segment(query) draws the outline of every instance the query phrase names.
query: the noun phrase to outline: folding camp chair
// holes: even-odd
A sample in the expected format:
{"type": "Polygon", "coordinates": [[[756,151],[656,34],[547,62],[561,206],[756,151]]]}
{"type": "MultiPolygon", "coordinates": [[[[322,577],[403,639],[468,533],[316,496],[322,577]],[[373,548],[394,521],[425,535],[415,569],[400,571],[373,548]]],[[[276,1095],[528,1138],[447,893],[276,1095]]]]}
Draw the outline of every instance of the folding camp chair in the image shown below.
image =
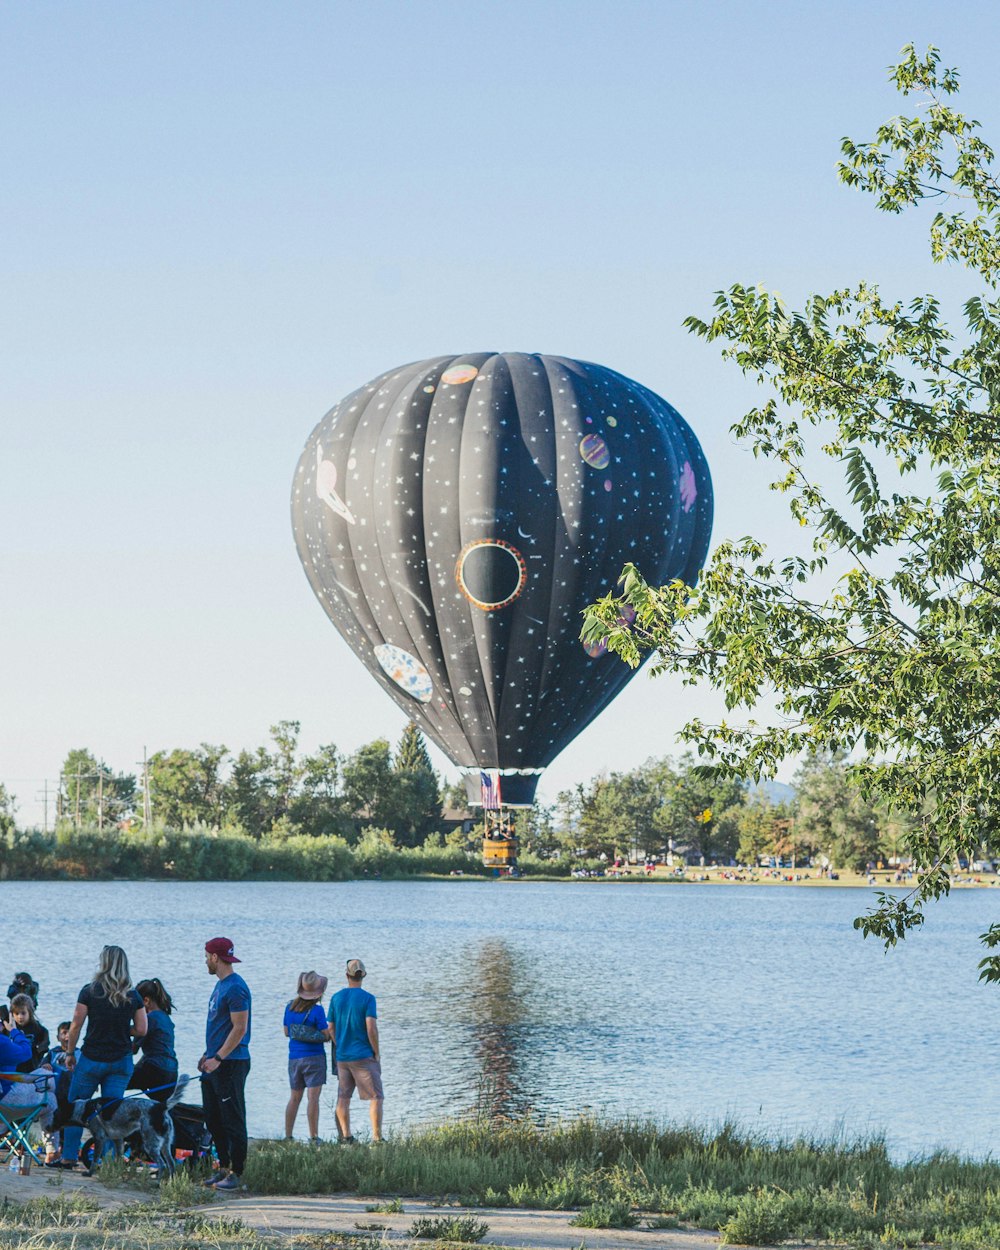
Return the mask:
{"type": "Polygon", "coordinates": [[[29,1076],[17,1073],[2,1073],[2,1079],[20,1084],[33,1086],[35,1097],[18,1105],[11,1106],[0,1103],[0,1164],[9,1160],[11,1154],[21,1154],[26,1151],[36,1163],[43,1164],[44,1156],[37,1151],[30,1141],[30,1129],[38,1117],[50,1106],[48,1095],[50,1081],[54,1089],[55,1073],[33,1074],[29,1076]]]}

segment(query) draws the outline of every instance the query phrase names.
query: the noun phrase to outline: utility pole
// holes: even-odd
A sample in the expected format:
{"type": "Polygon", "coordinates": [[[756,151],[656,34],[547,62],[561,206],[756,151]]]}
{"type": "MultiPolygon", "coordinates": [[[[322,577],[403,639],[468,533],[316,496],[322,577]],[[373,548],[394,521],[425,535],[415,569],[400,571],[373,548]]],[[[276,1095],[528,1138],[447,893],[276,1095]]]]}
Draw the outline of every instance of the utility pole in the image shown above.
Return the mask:
{"type": "Polygon", "coordinates": [[[104,772],[103,764],[98,767],[98,827],[99,831],[103,831],[104,815],[103,790],[104,772]]]}
{"type": "Polygon", "coordinates": [[[143,769],[143,816],[144,828],[148,829],[150,827],[152,818],[147,749],[144,744],[142,765],[143,769]]]}
{"type": "Polygon", "coordinates": [[[78,833],[80,830],[80,792],[81,772],[78,768],[76,775],[76,792],[75,815],[75,828],[78,833]]]}
{"type": "Polygon", "coordinates": [[[43,801],[43,832],[48,833],[48,812],[49,790],[49,782],[46,778],[43,783],[43,791],[41,796],[36,794],[36,801],[40,796],[43,801]]]}

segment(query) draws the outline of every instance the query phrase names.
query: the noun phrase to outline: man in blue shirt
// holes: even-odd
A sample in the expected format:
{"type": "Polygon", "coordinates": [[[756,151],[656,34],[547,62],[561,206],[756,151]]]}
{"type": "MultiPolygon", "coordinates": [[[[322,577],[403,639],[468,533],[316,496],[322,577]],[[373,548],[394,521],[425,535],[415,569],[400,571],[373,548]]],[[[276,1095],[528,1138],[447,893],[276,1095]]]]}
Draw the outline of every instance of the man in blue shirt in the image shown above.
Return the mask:
{"type": "Polygon", "coordinates": [[[232,966],[240,960],[235,956],[232,941],[220,936],[205,943],[206,970],[218,980],[210,998],[206,1028],[206,1048],[197,1068],[203,1073],[202,1095],[206,1124],[212,1135],[221,1167],[207,1183],[220,1191],[242,1189],[242,1173],[247,1153],[247,1134],[244,1086],[250,1069],[251,999],[249,988],[232,966]]]}
{"type": "Polygon", "coordinates": [[[331,1000],[328,1017],[332,1027],[338,1079],[337,1119],[344,1143],[354,1143],[350,1128],[350,1102],[356,1087],[361,1099],[369,1102],[373,1141],[382,1141],[383,1086],[381,1081],[380,1052],[375,997],[362,988],[361,983],[367,974],[362,960],[354,959],[347,962],[347,987],[337,992],[331,1000]]]}

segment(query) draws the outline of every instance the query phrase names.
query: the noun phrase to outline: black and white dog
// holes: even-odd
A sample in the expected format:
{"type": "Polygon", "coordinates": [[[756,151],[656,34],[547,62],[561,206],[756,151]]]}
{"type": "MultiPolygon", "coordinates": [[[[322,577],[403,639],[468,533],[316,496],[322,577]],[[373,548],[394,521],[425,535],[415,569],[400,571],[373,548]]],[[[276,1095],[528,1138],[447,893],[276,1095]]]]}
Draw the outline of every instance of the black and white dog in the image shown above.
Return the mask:
{"type": "Polygon", "coordinates": [[[144,1150],[152,1162],[158,1166],[160,1177],[172,1175],[176,1166],[173,1155],[174,1129],[170,1108],[180,1101],[190,1078],[183,1074],[165,1103],[142,1097],[127,1097],[104,1105],[99,1099],[76,1100],[59,1107],[55,1115],[51,1131],[68,1124],[81,1125],[89,1130],[94,1140],[95,1162],[100,1161],[109,1142],[115,1155],[119,1154],[126,1140],[135,1135],[139,1136],[144,1150]]]}

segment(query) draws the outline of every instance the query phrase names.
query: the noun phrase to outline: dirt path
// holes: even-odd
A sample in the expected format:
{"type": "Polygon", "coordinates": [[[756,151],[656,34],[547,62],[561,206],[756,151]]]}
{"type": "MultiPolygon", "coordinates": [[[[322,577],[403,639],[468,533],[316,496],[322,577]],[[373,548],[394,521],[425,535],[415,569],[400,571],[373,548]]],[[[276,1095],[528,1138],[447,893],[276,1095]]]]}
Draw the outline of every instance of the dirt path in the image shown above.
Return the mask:
{"type": "Polygon", "coordinates": [[[719,1243],[717,1234],[683,1230],[601,1230],[570,1227],[573,1212],[514,1209],[439,1207],[427,1201],[404,1200],[404,1213],[396,1215],[367,1213],[365,1207],[380,1200],[344,1196],[272,1197],[247,1197],[225,1198],[225,1211],[259,1230],[280,1233],[332,1232],[359,1233],[359,1225],[379,1225],[387,1238],[403,1238],[414,1219],[423,1216],[433,1218],[468,1215],[485,1221],[490,1227],[483,1243],[541,1250],[577,1250],[584,1241],[589,1250],[614,1250],[621,1247],[641,1246],[653,1250],[715,1250],[719,1243]]]}
{"type": "MultiPolygon", "coordinates": [[[[341,1195],[279,1196],[219,1196],[198,1209],[208,1215],[235,1215],[257,1230],[283,1235],[326,1232],[355,1234],[375,1224],[386,1239],[403,1240],[414,1219],[421,1217],[436,1218],[467,1215],[486,1221],[490,1228],[482,1244],[529,1248],[533,1250],[577,1250],[584,1242],[588,1250],[617,1250],[624,1247],[644,1247],[648,1250],[716,1250],[719,1236],[708,1232],[681,1230],[601,1230],[570,1227],[573,1212],[512,1209],[441,1207],[426,1201],[404,1199],[404,1214],[374,1214],[364,1209],[380,1200],[341,1195]]],[[[131,1189],[112,1189],[81,1173],[59,1172],[33,1167],[29,1177],[0,1170],[0,1200],[25,1201],[32,1198],[70,1198],[80,1193],[107,1210],[148,1200],[155,1195],[131,1189]]]]}

